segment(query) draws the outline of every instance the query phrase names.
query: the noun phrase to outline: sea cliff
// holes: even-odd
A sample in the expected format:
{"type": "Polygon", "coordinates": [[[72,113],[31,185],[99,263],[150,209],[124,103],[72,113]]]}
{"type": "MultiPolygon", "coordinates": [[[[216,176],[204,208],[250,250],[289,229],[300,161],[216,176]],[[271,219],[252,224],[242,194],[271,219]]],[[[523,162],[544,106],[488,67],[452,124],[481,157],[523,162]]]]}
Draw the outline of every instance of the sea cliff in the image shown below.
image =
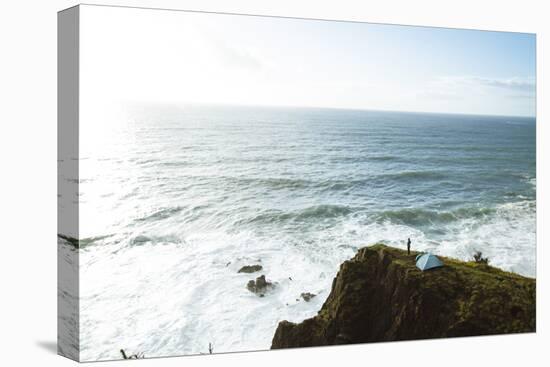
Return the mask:
{"type": "Polygon", "coordinates": [[[422,272],[415,265],[415,251],[408,255],[406,251],[378,244],[360,249],[353,258],[341,264],[339,271],[333,282],[329,296],[316,316],[297,324],[285,321],[279,323],[272,341],[271,349],[434,338],[513,333],[534,332],[536,327],[536,280],[504,271],[486,264],[460,261],[440,256],[446,266],[422,272]]]}

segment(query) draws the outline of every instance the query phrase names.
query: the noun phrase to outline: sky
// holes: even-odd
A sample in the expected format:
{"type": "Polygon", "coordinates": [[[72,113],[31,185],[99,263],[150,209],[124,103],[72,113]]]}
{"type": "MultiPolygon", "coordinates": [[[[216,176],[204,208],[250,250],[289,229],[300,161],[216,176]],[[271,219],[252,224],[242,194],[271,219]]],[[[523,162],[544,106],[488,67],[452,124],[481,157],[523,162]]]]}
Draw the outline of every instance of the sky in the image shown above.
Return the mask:
{"type": "Polygon", "coordinates": [[[154,103],[190,103],[318,107],[520,116],[535,116],[536,69],[535,35],[530,34],[312,20],[93,6],[82,6],[80,20],[80,40],[81,99],[97,105],[122,101],[154,103]]]}

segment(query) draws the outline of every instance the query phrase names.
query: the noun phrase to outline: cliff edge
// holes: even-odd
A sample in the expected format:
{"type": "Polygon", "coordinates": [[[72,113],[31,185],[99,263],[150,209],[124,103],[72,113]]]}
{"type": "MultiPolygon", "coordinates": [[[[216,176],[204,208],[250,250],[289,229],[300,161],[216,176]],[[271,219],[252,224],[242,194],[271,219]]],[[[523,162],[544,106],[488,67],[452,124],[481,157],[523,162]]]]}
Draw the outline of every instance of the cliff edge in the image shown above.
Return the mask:
{"type": "Polygon", "coordinates": [[[342,264],[333,282],[329,296],[316,316],[297,324],[286,321],[279,322],[272,343],[271,349],[434,338],[530,332],[534,332],[536,325],[536,280],[528,278],[483,264],[440,257],[446,266],[422,272],[415,265],[416,252],[407,255],[406,251],[378,244],[360,249],[354,257],[342,264]]]}

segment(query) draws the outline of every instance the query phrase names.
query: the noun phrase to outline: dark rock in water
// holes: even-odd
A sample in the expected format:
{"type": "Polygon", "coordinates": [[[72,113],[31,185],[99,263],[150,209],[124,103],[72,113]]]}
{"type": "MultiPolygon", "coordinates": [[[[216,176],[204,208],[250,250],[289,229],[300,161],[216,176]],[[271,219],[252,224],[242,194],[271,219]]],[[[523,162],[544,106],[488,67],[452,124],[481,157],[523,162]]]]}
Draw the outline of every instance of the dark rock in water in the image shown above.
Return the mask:
{"type": "Polygon", "coordinates": [[[312,293],[307,292],[305,293],[301,293],[301,297],[307,302],[308,302],[313,298],[317,295],[316,294],[312,294],[312,293]]]}
{"type": "Polygon", "coordinates": [[[146,243],[151,241],[152,240],[148,237],[143,235],[138,235],[131,240],[131,244],[134,245],[142,245],[146,243]]]}
{"type": "Polygon", "coordinates": [[[265,275],[262,275],[256,279],[256,288],[260,290],[265,288],[272,284],[270,283],[266,280],[265,275]]]}
{"type": "Polygon", "coordinates": [[[279,323],[272,342],[272,349],[372,342],[513,333],[534,332],[536,324],[536,280],[500,270],[491,266],[441,257],[444,267],[422,272],[415,265],[414,256],[407,256],[406,251],[380,245],[360,249],[354,258],[344,262],[333,282],[330,294],[317,315],[298,324],[285,321],[279,323]]]}
{"type": "Polygon", "coordinates": [[[260,277],[256,278],[256,280],[250,280],[247,284],[247,289],[261,297],[263,297],[268,290],[274,287],[273,283],[270,282],[266,280],[265,275],[261,275],[260,277]]]}
{"type": "Polygon", "coordinates": [[[244,266],[240,269],[239,269],[238,273],[251,273],[259,271],[263,269],[264,268],[260,265],[248,265],[244,266]]]}

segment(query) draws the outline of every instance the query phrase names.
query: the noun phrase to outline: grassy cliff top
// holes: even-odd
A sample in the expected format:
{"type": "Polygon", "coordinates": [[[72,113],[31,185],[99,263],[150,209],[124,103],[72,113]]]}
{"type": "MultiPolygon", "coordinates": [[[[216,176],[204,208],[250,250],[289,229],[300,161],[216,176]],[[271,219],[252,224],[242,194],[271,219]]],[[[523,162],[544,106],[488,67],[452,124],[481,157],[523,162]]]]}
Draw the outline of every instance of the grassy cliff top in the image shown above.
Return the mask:
{"type": "Polygon", "coordinates": [[[469,282],[499,282],[503,280],[513,280],[523,284],[534,284],[535,280],[512,272],[508,272],[490,265],[473,261],[464,261],[435,254],[444,264],[443,268],[438,268],[425,271],[422,271],[416,267],[416,256],[425,252],[411,251],[411,255],[407,255],[407,251],[381,244],[377,244],[360,249],[356,257],[365,252],[378,252],[380,256],[391,256],[393,263],[397,266],[401,266],[411,272],[412,277],[415,273],[424,280],[429,282],[434,281],[443,281],[450,280],[449,276],[453,274],[456,276],[467,276],[466,280],[469,282]]]}

